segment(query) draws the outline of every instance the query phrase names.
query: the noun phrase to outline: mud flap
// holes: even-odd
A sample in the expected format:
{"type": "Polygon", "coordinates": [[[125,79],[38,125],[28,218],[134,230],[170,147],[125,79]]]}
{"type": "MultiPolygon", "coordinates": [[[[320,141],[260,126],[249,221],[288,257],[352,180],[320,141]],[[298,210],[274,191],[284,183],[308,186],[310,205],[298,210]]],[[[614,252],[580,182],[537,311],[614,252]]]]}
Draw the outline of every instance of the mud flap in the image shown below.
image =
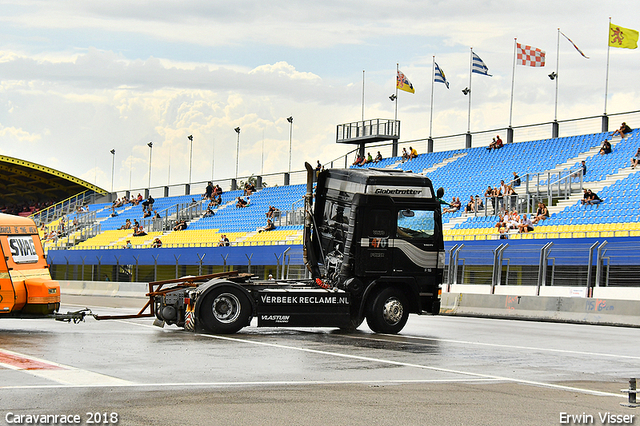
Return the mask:
{"type": "Polygon", "coordinates": [[[188,305],[186,308],[185,314],[185,318],[184,329],[187,331],[195,332],[195,313],[194,313],[192,305],[188,305]]]}

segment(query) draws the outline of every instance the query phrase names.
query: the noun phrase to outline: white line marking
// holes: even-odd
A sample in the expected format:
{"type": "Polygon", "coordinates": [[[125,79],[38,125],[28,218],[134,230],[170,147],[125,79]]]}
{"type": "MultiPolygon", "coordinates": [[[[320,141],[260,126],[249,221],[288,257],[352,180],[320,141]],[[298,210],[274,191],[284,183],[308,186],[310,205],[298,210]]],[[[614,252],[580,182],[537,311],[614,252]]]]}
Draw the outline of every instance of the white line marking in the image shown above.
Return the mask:
{"type": "MultiPolygon", "coordinates": [[[[475,377],[479,379],[503,381],[515,383],[520,383],[549,388],[567,391],[576,392],[598,396],[608,396],[620,398],[626,398],[625,395],[616,394],[605,392],[568,386],[515,378],[487,374],[468,372],[457,370],[423,365],[356,355],[344,354],[335,352],[304,348],[265,342],[260,342],[234,337],[204,334],[196,334],[202,337],[223,340],[239,342],[282,349],[286,349],[317,354],[379,363],[448,373],[475,377]]],[[[155,327],[148,325],[130,322],[122,320],[122,322],[145,327],[155,327]]]]}
{"type": "Polygon", "coordinates": [[[479,379],[462,378],[458,379],[420,379],[364,380],[348,380],[334,381],[330,380],[290,381],[257,381],[235,382],[193,382],[183,383],[179,382],[159,383],[142,383],[98,384],[94,385],[90,384],[50,385],[28,385],[0,386],[0,390],[31,389],[66,388],[118,387],[139,388],[150,387],[156,389],[159,387],[185,387],[189,388],[200,387],[227,387],[232,386],[236,387],[253,386],[291,386],[324,385],[359,384],[381,385],[407,384],[448,383],[467,383],[471,382],[484,383],[496,382],[500,380],[488,379],[479,379]]]}
{"type": "MultiPolygon", "coordinates": [[[[402,337],[412,339],[451,343],[465,345],[473,345],[525,350],[530,351],[550,352],[571,354],[591,356],[596,356],[618,358],[640,360],[640,356],[621,355],[579,351],[568,350],[547,348],[532,347],[513,345],[509,345],[468,341],[464,341],[449,339],[432,338],[419,336],[403,335],[386,335],[384,336],[402,337]]],[[[356,339],[369,339],[384,342],[389,342],[389,340],[377,339],[372,336],[342,335],[341,336],[356,339]]],[[[397,342],[400,343],[409,343],[407,342],[397,342]]]]}

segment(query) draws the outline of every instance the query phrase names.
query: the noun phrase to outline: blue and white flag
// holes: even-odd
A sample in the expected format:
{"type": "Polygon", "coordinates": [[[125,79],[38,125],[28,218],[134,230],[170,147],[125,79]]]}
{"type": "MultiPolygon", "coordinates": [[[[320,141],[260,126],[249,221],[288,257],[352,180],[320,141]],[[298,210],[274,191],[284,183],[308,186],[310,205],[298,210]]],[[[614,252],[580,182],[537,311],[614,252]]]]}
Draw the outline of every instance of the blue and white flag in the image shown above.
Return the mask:
{"type": "Polygon", "coordinates": [[[449,83],[446,79],[445,73],[444,73],[438,65],[438,64],[434,62],[435,66],[435,76],[434,81],[437,82],[444,83],[446,86],[448,90],[449,88],[449,83]]]}
{"type": "Polygon", "coordinates": [[[492,75],[488,73],[488,68],[478,55],[473,52],[472,53],[472,72],[475,73],[484,75],[488,76],[492,76],[492,75]]]}

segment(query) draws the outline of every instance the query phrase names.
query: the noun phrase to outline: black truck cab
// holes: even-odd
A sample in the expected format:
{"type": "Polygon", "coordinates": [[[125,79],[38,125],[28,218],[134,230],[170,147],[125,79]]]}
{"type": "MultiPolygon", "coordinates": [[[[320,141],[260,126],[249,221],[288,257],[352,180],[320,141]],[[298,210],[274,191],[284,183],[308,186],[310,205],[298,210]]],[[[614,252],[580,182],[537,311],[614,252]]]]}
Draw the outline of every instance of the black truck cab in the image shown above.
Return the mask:
{"type": "Polygon", "coordinates": [[[313,214],[314,231],[310,235],[310,259],[316,258],[308,264],[314,278],[319,278],[331,285],[351,293],[353,307],[352,318],[355,325],[365,317],[370,324],[366,300],[388,288],[401,293],[410,312],[438,314],[440,307],[439,293],[444,264],[444,245],[442,235],[440,204],[429,179],[422,175],[396,170],[370,169],[328,169],[318,176],[313,214]]]}

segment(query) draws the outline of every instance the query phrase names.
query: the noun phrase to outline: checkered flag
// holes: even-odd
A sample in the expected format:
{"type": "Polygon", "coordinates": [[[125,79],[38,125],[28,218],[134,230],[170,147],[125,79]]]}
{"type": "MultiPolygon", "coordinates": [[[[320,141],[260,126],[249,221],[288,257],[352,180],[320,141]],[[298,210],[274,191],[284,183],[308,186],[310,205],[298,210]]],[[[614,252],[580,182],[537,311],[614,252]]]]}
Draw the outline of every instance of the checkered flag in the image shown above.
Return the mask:
{"type": "Polygon", "coordinates": [[[545,52],[540,49],[531,47],[527,45],[524,46],[517,42],[517,56],[518,64],[526,66],[539,67],[545,67],[545,52]]]}

